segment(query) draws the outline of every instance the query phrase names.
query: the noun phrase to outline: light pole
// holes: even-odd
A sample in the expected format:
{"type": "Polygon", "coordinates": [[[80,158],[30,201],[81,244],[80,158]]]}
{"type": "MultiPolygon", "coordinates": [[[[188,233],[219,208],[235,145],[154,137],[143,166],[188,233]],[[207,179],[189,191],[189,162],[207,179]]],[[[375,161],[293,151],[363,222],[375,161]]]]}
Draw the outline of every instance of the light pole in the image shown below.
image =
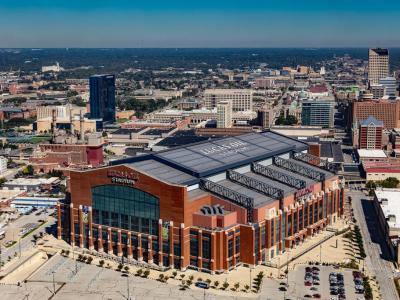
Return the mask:
{"type": "Polygon", "coordinates": [[[56,271],[52,271],[53,286],[53,293],[55,296],[56,291],[55,293],[55,274],[54,276],[55,272],[56,271]]]}
{"type": "Polygon", "coordinates": [[[130,296],[129,283],[129,276],[127,276],[127,300],[130,300],[130,296]]]}
{"type": "Polygon", "coordinates": [[[250,289],[252,289],[252,270],[250,265],[249,269],[250,267],[249,271],[250,269],[250,274],[249,272],[250,276],[250,289]]]}
{"type": "Polygon", "coordinates": [[[322,244],[320,244],[320,266],[322,262],[322,244]]]}

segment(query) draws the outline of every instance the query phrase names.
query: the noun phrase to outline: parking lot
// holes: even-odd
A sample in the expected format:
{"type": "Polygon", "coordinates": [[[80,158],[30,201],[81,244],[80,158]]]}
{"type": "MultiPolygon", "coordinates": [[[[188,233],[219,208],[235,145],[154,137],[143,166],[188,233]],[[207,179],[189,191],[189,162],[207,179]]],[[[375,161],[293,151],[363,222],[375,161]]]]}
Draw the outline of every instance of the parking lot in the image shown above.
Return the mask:
{"type": "Polygon", "coordinates": [[[284,294],[286,293],[286,298],[291,299],[328,299],[337,300],[341,299],[356,300],[364,299],[363,294],[356,293],[355,285],[352,270],[344,269],[336,269],[330,266],[299,266],[293,271],[289,273],[288,287],[286,288],[287,281],[283,280],[278,288],[281,295],[282,296],[276,299],[283,299],[284,294]]]}

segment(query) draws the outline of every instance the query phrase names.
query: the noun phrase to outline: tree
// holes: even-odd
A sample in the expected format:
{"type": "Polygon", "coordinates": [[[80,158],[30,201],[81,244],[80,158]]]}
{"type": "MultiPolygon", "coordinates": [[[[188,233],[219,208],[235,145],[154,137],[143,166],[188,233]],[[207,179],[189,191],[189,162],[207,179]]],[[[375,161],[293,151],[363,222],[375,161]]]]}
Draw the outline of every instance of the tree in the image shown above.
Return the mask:
{"type": "Polygon", "coordinates": [[[129,272],[129,268],[130,270],[129,266],[125,266],[124,268],[125,272],[129,272]]]}
{"type": "Polygon", "coordinates": [[[399,180],[397,178],[393,177],[390,177],[386,179],[381,182],[381,186],[384,188],[396,188],[399,184],[399,180]]]}
{"type": "Polygon", "coordinates": [[[33,175],[34,171],[34,169],[32,165],[30,165],[26,166],[23,170],[23,174],[26,175],[33,175]]]}
{"type": "Polygon", "coordinates": [[[0,187],[4,185],[3,184],[7,181],[5,178],[1,177],[0,180],[0,187]]]}
{"type": "Polygon", "coordinates": [[[217,288],[219,285],[219,281],[214,281],[214,286],[217,288]]]}
{"type": "Polygon", "coordinates": [[[234,284],[234,286],[235,292],[240,286],[240,284],[238,282],[234,284]]]}
{"type": "Polygon", "coordinates": [[[229,284],[226,280],[223,284],[223,288],[226,290],[229,286],[229,284]]]}

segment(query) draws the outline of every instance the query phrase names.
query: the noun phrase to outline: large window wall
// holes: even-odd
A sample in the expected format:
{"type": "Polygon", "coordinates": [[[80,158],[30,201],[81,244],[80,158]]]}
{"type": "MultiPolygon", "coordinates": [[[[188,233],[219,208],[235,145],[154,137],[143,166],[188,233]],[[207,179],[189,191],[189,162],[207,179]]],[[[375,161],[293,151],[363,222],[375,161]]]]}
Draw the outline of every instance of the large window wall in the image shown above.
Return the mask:
{"type": "Polygon", "coordinates": [[[132,187],[115,185],[103,185],[92,188],[93,223],[108,226],[154,235],[158,235],[158,221],[160,216],[159,207],[159,199],[153,195],[132,187]]]}

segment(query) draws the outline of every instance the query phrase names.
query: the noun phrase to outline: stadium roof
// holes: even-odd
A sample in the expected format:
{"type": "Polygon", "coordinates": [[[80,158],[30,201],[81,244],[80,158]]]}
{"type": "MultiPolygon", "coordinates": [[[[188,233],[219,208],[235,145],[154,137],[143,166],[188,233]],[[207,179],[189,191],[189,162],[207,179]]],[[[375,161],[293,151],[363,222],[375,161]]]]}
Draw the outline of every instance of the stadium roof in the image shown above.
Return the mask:
{"type": "Polygon", "coordinates": [[[225,171],[229,169],[238,167],[275,156],[294,151],[300,152],[308,149],[307,144],[279,134],[271,132],[265,132],[261,133],[251,133],[233,137],[212,140],[188,145],[147,155],[112,162],[113,165],[126,164],[132,164],[133,167],[135,162],[153,160],[173,168],[197,178],[208,176],[225,171]]]}

